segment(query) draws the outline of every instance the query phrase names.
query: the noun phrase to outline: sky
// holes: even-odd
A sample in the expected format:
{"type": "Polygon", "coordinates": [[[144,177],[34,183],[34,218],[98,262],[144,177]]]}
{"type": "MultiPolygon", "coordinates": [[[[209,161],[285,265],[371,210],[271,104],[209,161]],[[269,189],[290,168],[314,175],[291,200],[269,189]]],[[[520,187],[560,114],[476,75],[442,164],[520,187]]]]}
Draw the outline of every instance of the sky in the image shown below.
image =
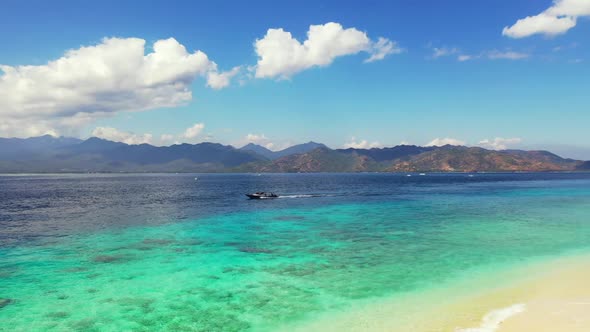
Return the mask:
{"type": "Polygon", "coordinates": [[[351,147],[367,148],[406,144],[427,145],[458,144],[497,149],[548,149],[566,157],[590,160],[590,0],[485,0],[297,1],[223,1],[205,2],[183,1],[53,1],[3,0],[0,24],[0,137],[27,137],[48,134],[85,138],[93,136],[134,144],[145,143],[164,145],[210,141],[239,146],[252,142],[274,150],[313,140],[334,148],[351,147]]]}

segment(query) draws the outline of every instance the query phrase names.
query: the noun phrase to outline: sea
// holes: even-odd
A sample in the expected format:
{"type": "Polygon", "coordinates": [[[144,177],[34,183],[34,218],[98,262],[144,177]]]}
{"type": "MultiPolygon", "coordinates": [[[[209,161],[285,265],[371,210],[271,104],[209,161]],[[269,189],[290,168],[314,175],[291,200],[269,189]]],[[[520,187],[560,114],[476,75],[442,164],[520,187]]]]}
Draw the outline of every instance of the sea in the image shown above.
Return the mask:
{"type": "MultiPolygon", "coordinates": [[[[590,253],[590,173],[447,174],[419,173],[388,174],[369,173],[365,174],[114,174],[0,175],[0,331],[278,331],[368,302],[419,294],[477,274],[503,270],[531,262],[578,253],[590,253]],[[275,192],[279,199],[249,200],[244,194],[259,191],[275,192]]],[[[404,316],[403,310],[391,314],[404,316]]]]}

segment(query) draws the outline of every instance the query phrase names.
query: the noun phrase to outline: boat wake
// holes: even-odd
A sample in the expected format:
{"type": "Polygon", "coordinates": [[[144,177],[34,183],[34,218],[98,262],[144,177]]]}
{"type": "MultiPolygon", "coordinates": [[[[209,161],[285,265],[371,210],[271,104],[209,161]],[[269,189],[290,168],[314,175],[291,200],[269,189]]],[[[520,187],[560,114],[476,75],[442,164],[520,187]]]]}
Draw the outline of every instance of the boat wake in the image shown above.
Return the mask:
{"type": "Polygon", "coordinates": [[[332,195],[309,194],[296,194],[294,195],[279,195],[278,199],[279,198],[305,198],[322,197],[328,197],[332,195]]]}

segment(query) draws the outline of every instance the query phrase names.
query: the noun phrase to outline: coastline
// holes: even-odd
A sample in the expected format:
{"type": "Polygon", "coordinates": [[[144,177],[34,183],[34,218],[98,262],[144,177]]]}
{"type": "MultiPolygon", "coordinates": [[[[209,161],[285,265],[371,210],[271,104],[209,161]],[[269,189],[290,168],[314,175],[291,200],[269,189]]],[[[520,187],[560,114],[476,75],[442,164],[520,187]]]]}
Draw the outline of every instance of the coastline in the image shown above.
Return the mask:
{"type": "Polygon", "coordinates": [[[327,314],[281,330],[310,331],[371,331],[376,332],[387,331],[444,332],[517,332],[528,331],[545,332],[564,331],[573,332],[590,331],[590,284],[590,254],[585,253],[554,258],[549,258],[512,267],[497,272],[481,271],[452,282],[424,291],[399,295],[394,298],[387,298],[359,304],[349,310],[327,314]]]}

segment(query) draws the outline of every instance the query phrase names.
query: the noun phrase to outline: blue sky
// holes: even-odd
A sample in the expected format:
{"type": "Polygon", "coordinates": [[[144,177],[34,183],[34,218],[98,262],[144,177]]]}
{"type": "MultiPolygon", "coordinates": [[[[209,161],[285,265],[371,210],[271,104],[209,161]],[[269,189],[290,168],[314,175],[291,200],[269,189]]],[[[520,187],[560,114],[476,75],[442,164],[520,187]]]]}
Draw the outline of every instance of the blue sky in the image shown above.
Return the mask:
{"type": "MultiPolygon", "coordinates": [[[[33,97],[17,99],[0,112],[0,136],[26,136],[43,132],[84,137],[94,134],[129,142],[148,141],[156,145],[208,140],[237,145],[254,142],[277,149],[293,143],[320,141],[333,147],[354,146],[393,146],[403,142],[422,145],[429,143],[458,142],[495,148],[546,148],[571,157],[590,159],[590,92],[590,16],[581,0],[542,1],[518,0],[470,1],[299,1],[288,4],[270,1],[196,3],[192,1],[112,1],[90,2],[68,1],[9,1],[3,2],[3,18],[0,23],[0,64],[14,68],[19,75],[4,78],[5,92],[16,88],[16,79],[50,80],[37,72],[24,74],[20,66],[43,66],[64,56],[66,51],[104,43],[104,38],[137,38],[145,40],[145,54],[152,53],[154,42],[173,38],[191,54],[200,49],[216,64],[215,73],[223,74],[240,65],[227,84],[215,89],[207,86],[209,74],[194,74],[186,64],[175,78],[193,94],[179,102],[161,103],[142,99],[140,109],[120,102],[115,110],[103,100],[124,98],[109,91],[88,91],[94,82],[77,77],[77,88],[84,83],[89,87],[82,92],[84,105],[67,99],[68,108],[58,103],[65,100],[51,95],[51,111],[37,108],[33,97]],[[255,41],[264,39],[269,29],[283,29],[300,42],[306,39],[310,25],[323,25],[334,21],[344,29],[354,29],[368,38],[359,48],[326,60],[309,60],[290,72],[280,68],[263,78],[255,41]],[[548,22],[543,31],[530,31],[527,20],[516,25],[516,21],[541,14],[571,17],[575,24],[564,28],[562,22],[548,22]],[[376,51],[379,37],[386,38],[394,47],[382,60],[365,63],[376,51]],[[194,135],[185,134],[192,126],[194,135]]],[[[45,82],[33,85],[37,89],[55,86],[45,82]]],[[[325,44],[320,54],[333,54],[325,44]]],[[[271,55],[279,61],[283,53],[271,55]]],[[[122,55],[121,66],[129,60],[122,55]]]]}

